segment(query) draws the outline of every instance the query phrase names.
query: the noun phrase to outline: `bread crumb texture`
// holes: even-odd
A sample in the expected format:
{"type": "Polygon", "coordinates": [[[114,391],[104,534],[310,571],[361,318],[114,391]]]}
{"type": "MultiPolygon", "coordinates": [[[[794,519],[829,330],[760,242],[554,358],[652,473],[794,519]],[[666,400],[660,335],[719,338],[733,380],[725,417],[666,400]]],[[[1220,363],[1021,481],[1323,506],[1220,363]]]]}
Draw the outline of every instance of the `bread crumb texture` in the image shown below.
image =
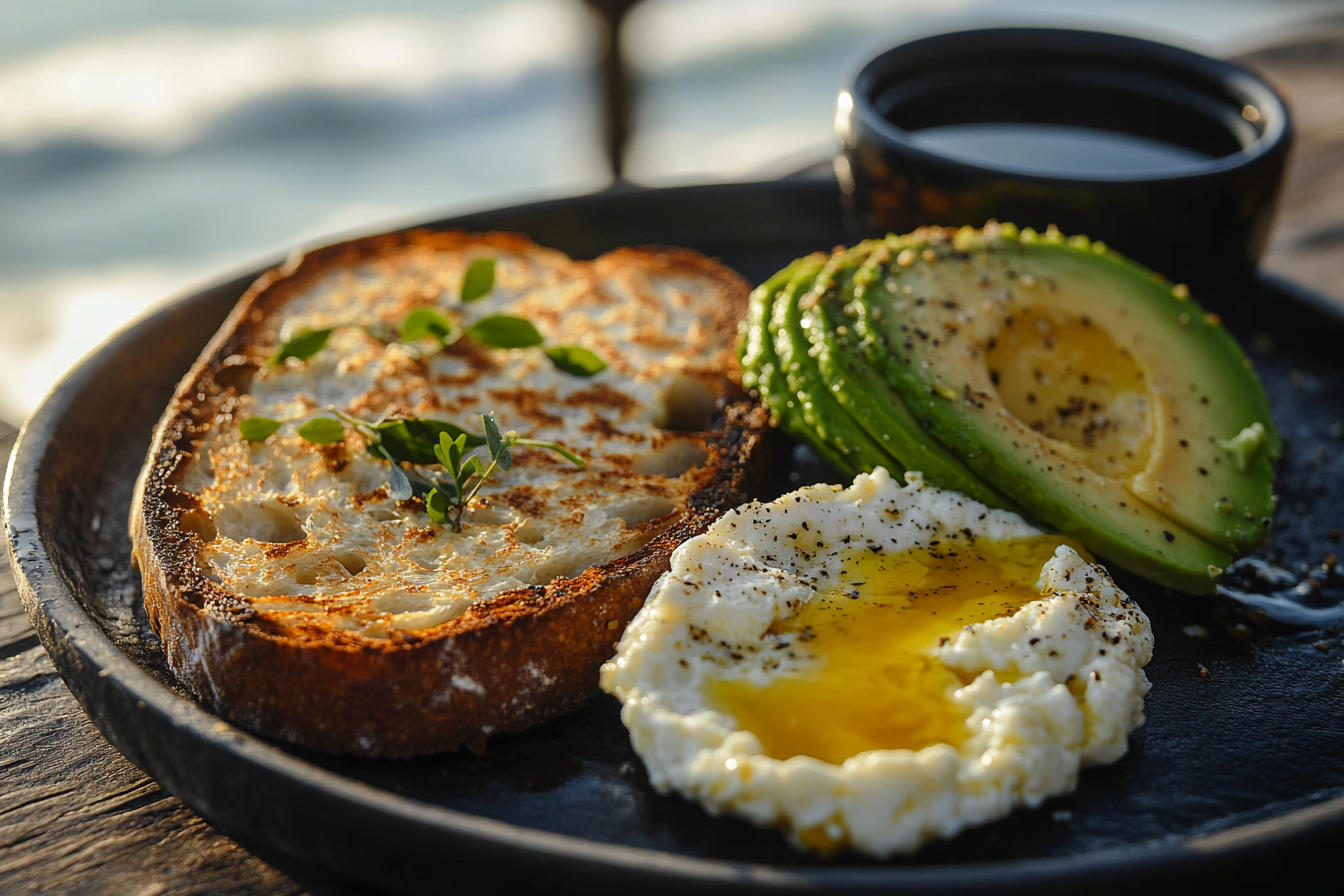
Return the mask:
{"type": "Polygon", "coordinates": [[[482,598],[545,583],[630,554],[676,523],[701,480],[708,455],[704,433],[717,401],[731,391],[736,307],[724,299],[726,271],[690,252],[619,250],[592,262],[577,262],[516,237],[421,233],[390,248],[348,252],[333,260],[295,262],[258,286],[246,319],[214,369],[215,382],[242,383],[205,408],[212,417],[171,477],[177,490],[194,497],[195,508],[181,522],[201,540],[197,558],[207,578],[250,604],[249,619],[281,638],[346,633],[357,640],[413,640],[459,616],[482,598]],[[501,429],[565,445],[586,460],[582,470],[551,452],[518,448],[512,471],[483,486],[459,533],[430,522],[419,499],[398,502],[389,497],[387,463],[369,456],[357,434],[328,447],[308,444],[289,422],[263,444],[243,441],[236,422],[247,417],[292,418],[329,405],[371,422],[387,415],[442,419],[479,434],[481,413],[495,412],[501,429]],[[368,329],[395,328],[413,308],[432,307],[464,326],[492,314],[520,315],[535,324],[550,345],[583,346],[607,361],[608,368],[589,379],[562,373],[539,348],[495,350],[465,338],[424,359],[414,346],[381,342],[368,329]],[[276,346],[300,330],[336,327],[327,346],[310,359],[266,364],[276,346]],[[473,260],[496,259],[496,286],[486,297],[465,306],[458,297],[464,272],[473,260]]]}

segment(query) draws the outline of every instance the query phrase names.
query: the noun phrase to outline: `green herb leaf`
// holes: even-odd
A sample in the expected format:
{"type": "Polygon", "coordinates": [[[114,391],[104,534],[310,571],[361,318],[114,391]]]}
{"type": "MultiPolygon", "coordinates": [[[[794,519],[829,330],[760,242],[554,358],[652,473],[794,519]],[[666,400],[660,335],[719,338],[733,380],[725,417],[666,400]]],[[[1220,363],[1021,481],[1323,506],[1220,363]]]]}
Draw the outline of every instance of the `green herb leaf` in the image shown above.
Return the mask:
{"type": "Polygon", "coordinates": [[[581,377],[589,377],[607,368],[607,363],[590,350],[575,346],[556,346],[545,350],[546,354],[557,368],[571,375],[581,377]]]}
{"type": "Polygon", "coordinates": [[[269,360],[269,365],[274,366],[280,364],[290,357],[306,360],[312,357],[326,345],[333,331],[332,328],[313,330],[302,330],[283,343],[272,356],[269,360]]]}
{"type": "Polygon", "coordinates": [[[466,432],[454,424],[443,421],[421,418],[399,418],[372,426],[379,439],[378,443],[386,452],[389,459],[421,465],[430,465],[441,462],[435,454],[435,448],[439,443],[439,435],[447,433],[451,439],[464,435],[466,447],[476,447],[484,444],[484,437],[466,432]]]}
{"type": "Polygon", "coordinates": [[[506,472],[512,468],[513,459],[510,448],[517,437],[515,432],[501,438],[493,411],[481,416],[491,460],[497,463],[506,472]]]}
{"type": "Polygon", "coordinates": [[[459,481],[464,484],[473,476],[484,477],[485,473],[484,465],[478,456],[474,455],[468,458],[462,465],[459,475],[459,481]]]}
{"type": "Polygon", "coordinates": [[[504,448],[502,437],[493,411],[489,413],[480,415],[482,422],[487,447],[492,458],[497,457],[504,448]]]}
{"type": "Polygon", "coordinates": [[[447,471],[454,475],[458,482],[462,481],[461,477],[457,475],[461,467],[461,462],[465,447],[465,434],[459,435],[450,440],[446,433],[439,436],[439,445],[435,453],[441,464],[447,471]]]}
{"type": "Polygon", "coordinates": [[[277,431],[282,422],[273,419],[255,416],[240,421],[239,430],[242,437],[248,442],[263,442],[277,431]]]}
{"type": "Polygon", "coordinates": [[[479,258],[472,262],[467,269],[464,275],[461,292],[461,299],[463,303],[471,303],[485,296],[493,289],[495,277],[495,258],[479,258]]]}
{"type": "Polygon", "coordinates": [[[318,417],[309,421],[298,429],[298,434],[305,440],[311,443],[321,445],[330,444],[344,440],[346,433],[344,425],[339,421],[329,417],[318,417]]]}
{"type": "Polygon", "coordinates": [[[389,468],[389,496],[397,501],[408,500],[413,496],[413,490],[409,478],[398,463],[392,461],[389,468]]]}
{"type": "Polygon", "coordinates": [[[409,478],[398,462],[394,462],[379,443],[375,442],[369,445],[369,453],[373,456],[389,462],[390,467],[388,487],[389,491],[389,496],[398,501],[410,499],[414,495],[415,491],[409,478]]]}
{"type": "Polygon", "coordinates": [[[521,317],[500,314],[488,316],[478,321],[467,330],[468,334],[477,342],[490,347],[504,349],[529,347],[541,344],[545,340],[532,323],[521,317]]]}
{"type": "Polygon", "coordinates": [[[447,520],[452,506],[449,497],[436,487],[426,494],[424,500],[427,513],[431,521],[441,524],[447,520]]]}
{"type": "Polygon", "coordinates": [[[517,438],[514,443],[522,446],[546,449],[554,451],[567,459],[580,468],[586,467],[586,463],[571,451],[558,443],[531,439],[517,438]]]}
{"type": "Polygon", "coordinates": [[[404,343],[432,336],[441,340],[450,335],[453,329],[452,323],[443,315],[432,308],[423,307],[412,310],[407,316],[400,327],[400,338],[404,343]]]}

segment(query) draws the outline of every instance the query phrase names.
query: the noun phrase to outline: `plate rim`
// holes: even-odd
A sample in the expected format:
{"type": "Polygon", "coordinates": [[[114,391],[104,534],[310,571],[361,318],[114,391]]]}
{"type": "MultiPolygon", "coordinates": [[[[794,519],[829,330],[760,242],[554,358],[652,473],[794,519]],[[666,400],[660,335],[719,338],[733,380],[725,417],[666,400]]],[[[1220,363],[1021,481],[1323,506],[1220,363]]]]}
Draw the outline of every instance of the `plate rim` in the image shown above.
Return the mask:
{"type": "MultiPolygon", "coordinates": [[[[786,866],[696,856],[593,840],[493,819],[404,796],[320,767],[220,718],[155,679],[112,642],[77,598],[37,525],[36,501],[43,459],[73,400],[114,356],[135,344],[162,317],[205,301],[220,289],[243,288],[274,262],[250,272],[231,271],[188,289],[135,319],[81,359],[52,389],[21,428],[4,477],[4,518],[11,563],[28,615],[54,665],[94,724],[126,757],[213,824],[236,833],[252,833],[227,808],[181,785],[173,764],[148,747],[155,737],[186,736],[211,752],[213,761],[242,763],[307,793],[355,806],[370,815],[436,836],[450,835],[464,850],[528,861],[525,867],[559,865],[581,873],[578,883],[622,881],[669,888],[695,884],[737,893],[820,887],[857,892],[898,885],[916,893],[991,885],[1001,890],[1095,882],[1099,873],[1112,882],[1245,861],[1344,825],[1344,796],[1265,819],[1167,843],[1128,844],[1076,855],[934,865],[786,866]]],[[[461,227],[482,216],[554,208],[616,195],[780,188],[778,180],[757,182],[604,192],[504,207],[427,221],[397,229],[461,227]]],[[[1260,286],[1344,322],[1344,313],[1309,290],[1281,278],[1261,275],[1260,286]]],[[[313,851],[284,842],[269,845],[298,860],[323,863],[353,877],[386,886],[387,877],[371,880],[351,865],[314,858],[313,851]]],[[[834,189],[826,183],[793,183],[796,188],[834,189]]]]}

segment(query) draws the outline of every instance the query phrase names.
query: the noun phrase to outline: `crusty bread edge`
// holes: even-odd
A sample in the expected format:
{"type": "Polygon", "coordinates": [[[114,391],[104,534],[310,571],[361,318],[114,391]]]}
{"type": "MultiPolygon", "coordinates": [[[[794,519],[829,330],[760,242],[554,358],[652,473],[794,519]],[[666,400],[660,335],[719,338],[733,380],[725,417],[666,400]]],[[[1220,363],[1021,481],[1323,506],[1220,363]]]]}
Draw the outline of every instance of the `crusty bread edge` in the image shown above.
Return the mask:
{"type": "MultiPolygon", "coordinates": [[[[301,286],[309,272],[415,241],[457,247],[485,244],[501,249],[545,252],[517,235],[415,231],[349,241],[296,257],[261,277],[247,292],[180,385],[158,426],[133,500],[130,523],[134,560],[142,574],[146,610],[173,672],[202,701],[236,723],[266,735],[328,752],[403,757],[466,746],[480,752],[491,735],[523,729],[575,708],[596,690],[598,669],[668,563],[672,551],[750,493],[768,421],[763,410],[741,397],[724,402],[706,444],[709,455],[684,517],[636,553],[550,584],[507,592],[474,604],[465,614],[438,627],[386,641],[348,635],[301,639],[278,636],[257,623],[250,606],[207,577],[196,561],[199,537],[178,523],[194,509],[194,498],[173,486],[173,474],[195,445],[196,429],[219,413],[230,413],[234,400],[229,362],[252,328],[301,286]]],[[[657,263],[686,266],[715,280],[730,302],[716,328],[736,327],[750,287],[734,273],[692,251],[655,249],[622,249],[592,264],[629,262],[631,252],[657,256],[657,263]]]]}

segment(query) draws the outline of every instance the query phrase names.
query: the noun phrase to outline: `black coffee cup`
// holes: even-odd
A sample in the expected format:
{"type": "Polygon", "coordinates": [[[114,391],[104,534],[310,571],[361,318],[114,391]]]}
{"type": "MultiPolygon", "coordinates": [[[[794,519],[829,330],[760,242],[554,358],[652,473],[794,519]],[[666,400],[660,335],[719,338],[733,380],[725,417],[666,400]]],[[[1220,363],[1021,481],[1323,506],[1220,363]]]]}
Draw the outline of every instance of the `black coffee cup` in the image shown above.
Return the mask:
{"type": "Polygon", "coordinates": [[[911,230],[924,224],[981,226],[989,218],[1043,230],[1052,223],[1067,235],[1085,234],[1192,288],[1206,305],[1216,306],[1252,272],[1265,246],[1293,131],[1283,99],[1258,76],[1233,64],[1160,43],[1118,35],[1065,29],[998,28],[951,33],[917,40],[886,51],[864,65],[838,100],[836,127],[844,153],[836,162],[856,238],[911,230]]]}

